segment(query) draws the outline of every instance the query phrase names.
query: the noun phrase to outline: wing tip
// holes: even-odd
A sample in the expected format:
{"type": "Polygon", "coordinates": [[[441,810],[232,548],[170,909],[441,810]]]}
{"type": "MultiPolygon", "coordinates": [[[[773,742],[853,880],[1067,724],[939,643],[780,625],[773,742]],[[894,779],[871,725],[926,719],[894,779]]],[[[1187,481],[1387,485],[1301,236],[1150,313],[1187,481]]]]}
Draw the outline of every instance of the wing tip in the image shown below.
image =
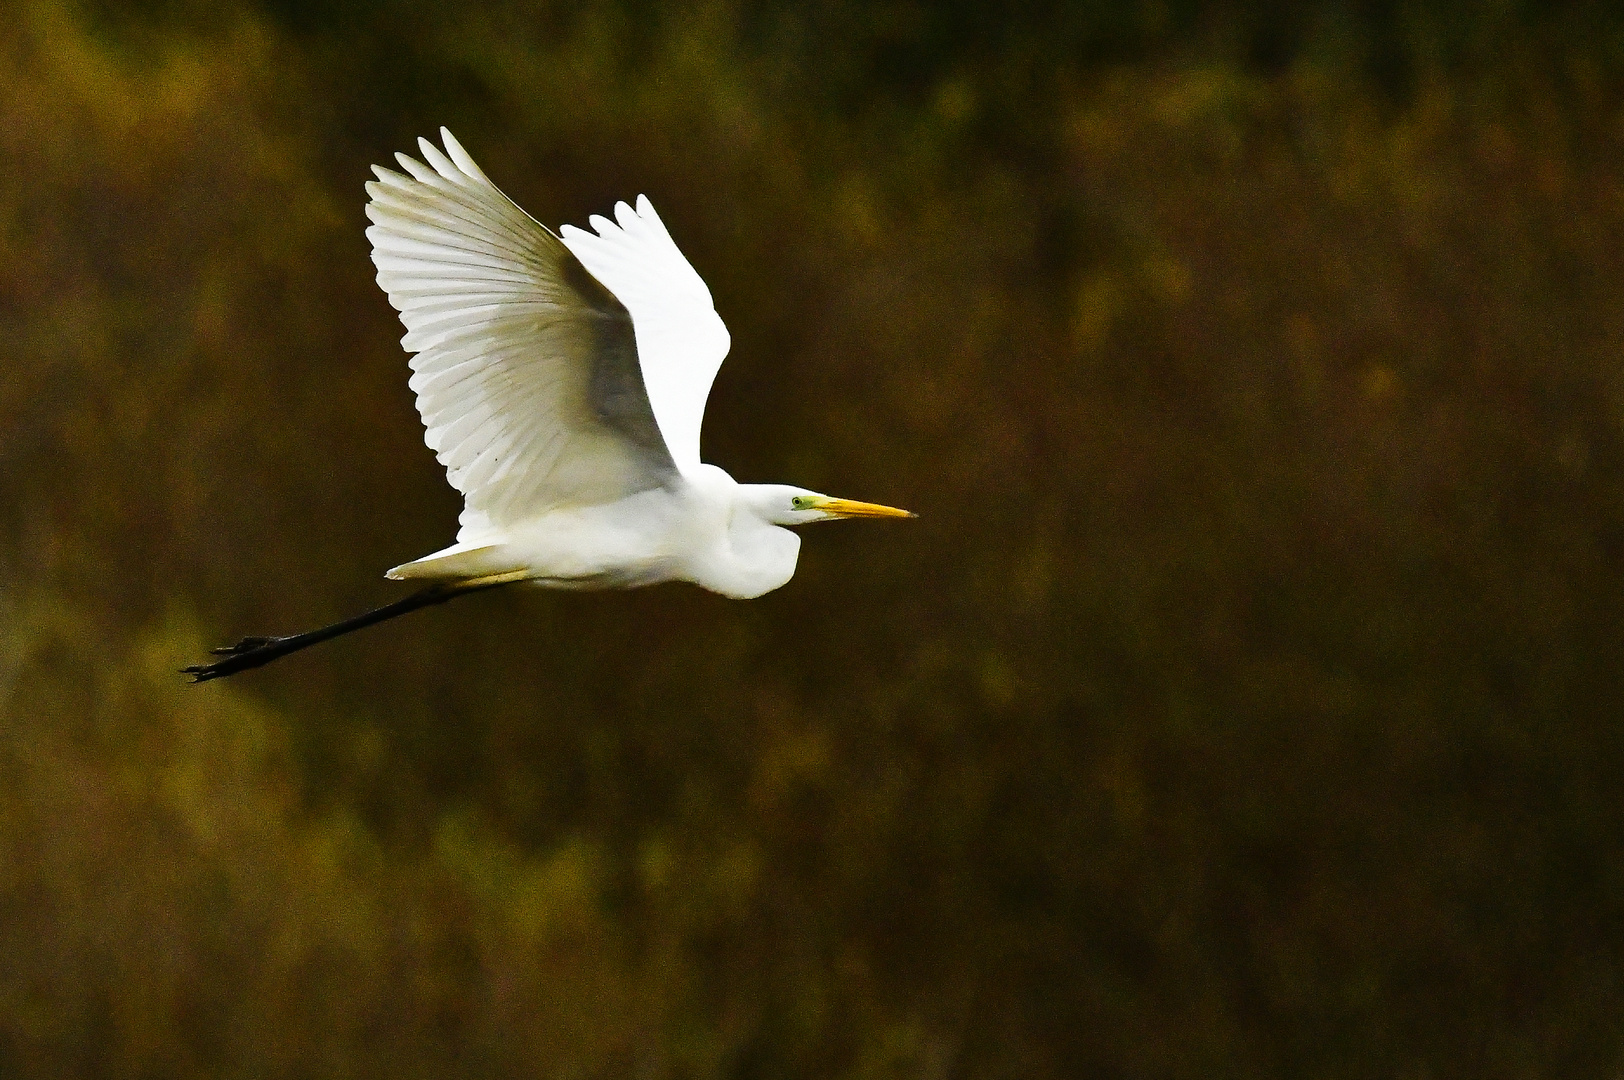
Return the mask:
{"type": "Polygon", "coordinates": [[[463,173],[488,185],[490,181],[472,157],[446,126],[442,125],[439,129],[443,145],[450,158],[463,173]]]}
{"type": "Polygon", "coordinates": [[[420,137],[418,141],[419,150],[426,162],[444,179],[454,184],[463,185],[469,177],[437,147],[426,138],[420,137]]]}

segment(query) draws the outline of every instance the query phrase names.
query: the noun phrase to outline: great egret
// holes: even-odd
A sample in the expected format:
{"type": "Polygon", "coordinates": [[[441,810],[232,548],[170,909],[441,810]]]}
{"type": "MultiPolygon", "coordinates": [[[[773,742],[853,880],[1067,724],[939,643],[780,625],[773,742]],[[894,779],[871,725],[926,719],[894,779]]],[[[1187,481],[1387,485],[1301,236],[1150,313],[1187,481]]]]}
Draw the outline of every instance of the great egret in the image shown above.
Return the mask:
{"type": "Polygon", "coordinates": [[[907,511],[782,485],[739,484],[723,469],[700,462],[699,439],[705,399],[731,341],[703,280],[682,255],[646,197],[615,206],[615,222],[593,215],[593,233],[566,225],[555,235],[499,191],[446,128],[440,128],[445,151],[420,138],[422,161],[397,153],[404,175],[375,165],[367,209],[378,281],[401,316],[426,441],[465,500],[456,544],[386,572],[391,579],[432,582],[395,604],[303,634],[244,640],[213,652],[222,660],[184,669],[196,683],[246,670],[332,637],[470,592],[521,581],[560,589],[626,588],[670,580],[687,581],[732,598],[752,598],[783,586],[794,574],[801,540],[785,527],[838,518],[907,518],[907,511]]]}

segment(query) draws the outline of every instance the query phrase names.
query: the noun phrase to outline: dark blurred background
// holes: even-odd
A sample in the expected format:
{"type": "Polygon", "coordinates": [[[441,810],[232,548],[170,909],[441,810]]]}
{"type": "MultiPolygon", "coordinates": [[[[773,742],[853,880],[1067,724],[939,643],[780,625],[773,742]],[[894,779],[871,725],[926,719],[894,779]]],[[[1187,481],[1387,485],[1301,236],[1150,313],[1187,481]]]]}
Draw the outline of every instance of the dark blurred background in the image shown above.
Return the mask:
{"type": "Polygon", "coordinates": [[[1105,0],[1016,4],[758,0],[430,3],[414,0],[102,3],[12,0],[0,10],[0,1067],[4,1077],[1112,1078],[1619,1077],[1624,1060],[1624,10],[1610,3],[1105,0]],[[185,688],[175,670],[241,634],[298,631],[401,596],[380,571],[448,544],[460,504],[420,438],[396,318],[373,281],[362,209],[368,168],[445,123],[521,205],[556,226],[645,191],[710,286],[735,342],[708,410],[705,455],[744,481],[783,481],[920,511],[914,524],[813,528],[790,586],[747,604],[676,585],[618,594],[490,593],[407,618],[222,683],[185,688]]]}

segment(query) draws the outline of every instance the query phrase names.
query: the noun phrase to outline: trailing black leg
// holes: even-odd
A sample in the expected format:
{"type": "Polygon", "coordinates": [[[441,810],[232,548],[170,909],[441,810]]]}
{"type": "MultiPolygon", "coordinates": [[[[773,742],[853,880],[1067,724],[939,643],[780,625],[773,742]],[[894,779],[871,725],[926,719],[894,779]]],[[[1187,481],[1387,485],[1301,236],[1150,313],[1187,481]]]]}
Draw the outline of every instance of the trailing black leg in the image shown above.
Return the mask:
{"type": "Polygon", "coordinates": [[[425,607],[443,603],[460,596],[509,583],[504,581],[468,583],[440,583],[429,586],[398,601],[338,622],[300,634],[277,637],[246,637],[233,645],[212,649],[212,653],[224,658],[210,664],[187,667],[181,670],[196,684],[261,666],[281,657],[319,643],[407,613],[425,607]]]}

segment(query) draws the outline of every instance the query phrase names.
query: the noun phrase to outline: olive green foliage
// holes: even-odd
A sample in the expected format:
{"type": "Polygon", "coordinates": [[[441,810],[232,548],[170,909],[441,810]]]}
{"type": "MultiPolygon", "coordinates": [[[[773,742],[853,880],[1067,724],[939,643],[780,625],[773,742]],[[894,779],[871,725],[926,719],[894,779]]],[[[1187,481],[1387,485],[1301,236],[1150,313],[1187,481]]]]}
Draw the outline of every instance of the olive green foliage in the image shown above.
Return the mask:
{"type": "Polygon", "coordinates": [[[1616,1074],[1624,1061],[1624,368],[1624,24],[1601,5],[840,4],[412,3],[96,6],[17,0],[0,25],[0,1075],[26,1077],[1531,1077],[1616,1074]],[[541,221],[576,222],[645,191],[711,287],[735,343],[708,410],[705,455],[745,481],[781,481],[918,510],[917,523],[812,528],[794,582],[749,604],[678,586],[593,596],[510,590],[459,600],[220,683],[185,688],[174,671],[236,635],[300,630],[400,596],[379,572],[450,542],[459,504],[420,438],[394,315],[372,281],[362,208],[366,167],[444,124],[541,221]]]}

